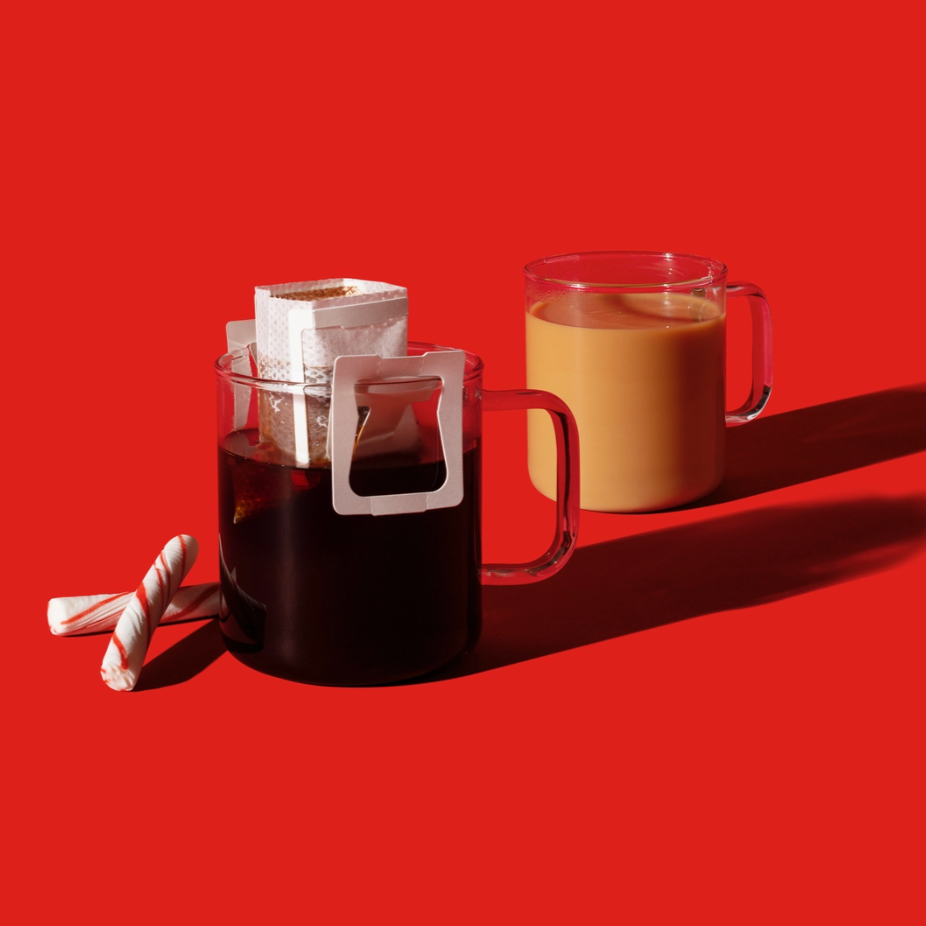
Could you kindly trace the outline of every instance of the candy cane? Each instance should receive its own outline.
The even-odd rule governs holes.
[[[66,636],[111,631],[116,627],[119,618],[134,594],[127,592],[113,595],[96,595],[53,598],[48,603],[47,616],[50,632],[55,635]],[[161,619],[160,625],[210,618],[219,615],[220,587],[218,582],[180,587]]]
[[[131,690],[136,684],[153,633],[184,578],[195,561],[198,551],[198,543],[192,536],[180,535],[168,542],[132,597],[119,619],[103,659],[101,674],[107,685],[116,690]]]

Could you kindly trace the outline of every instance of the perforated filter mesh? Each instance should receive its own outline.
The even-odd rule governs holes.
[[[373,281],[333,279],[259,287],[255,291],[255,307],[258,375],[263,379],[301,382],[321,388],[305,399],[305,424],[312,463],[325,463],[330,399],[325,393],[332,381],[334,360],[341,355],[373,354],[383,357],[398,357],[407,355],[407,294],[404,288]],[[288,457],[295,451],[295,430],[302,426],[294,418],[293,398],[282,393],[266,393],[259,398],[260,438],[273,442]],[[305,327],[301,332],[302,362],[294,366],[290,353],[290,320],[293,312],[309,314],[311,327]]]

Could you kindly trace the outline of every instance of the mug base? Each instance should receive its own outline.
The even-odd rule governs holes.
[[[387,669],[377,672],[360,672],[342,667],[336,671],[323,672],[307,670],[299,665],[269,658],[263,653],[257,652],[224,635],[223,640],[226,650],[238,661],[247,667],[262,674],[294,682],[324,687],[376,687],[413,681],[438,672],[472,652],[479,638],[479,631],[469,637],[463,647],[448,657],[442,657],[437,663],[412,668],[406,665],[393,671]]]

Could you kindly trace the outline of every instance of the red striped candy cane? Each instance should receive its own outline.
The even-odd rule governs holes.
[[[116,690],[131,690],[137,682],[151,638],[166,609],[195,561],[198,551],[198,542],[190,535],[179,535],[168,542],[134,594],[119,619],[103,659],[101,674],[107,685]]]
[[[127,592],[113,595],[96,595],[54,598],[48,602],[47,617],[50,631],[56,636],[69,636],[114,630],[119,618],[133,597],[133,593]],[[208,583],[181,587],[165,611],[159,623],[167,624],[213,617],[219,615],[220,583]]]

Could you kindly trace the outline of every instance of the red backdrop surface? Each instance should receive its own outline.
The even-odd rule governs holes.
[[[800,3],[642,6],[538,3],[527,9],[481,2],[460,7],[397,4],[331,9],[271,5],[237,12],[225,5],[47,5],[12,14],[3,64],[7,89],[7,384],[5,694],[5,905],[18,923],[117,917],[139,922],[699,922],[916,922],[923,916],[923,569],[926,564],[926,430],[921,228],[923,211],[920,24],[895,2],[861,14]],[[44,622],[49,597],[132,589],[169,536],[187,530],[203,547],[189,582],[217,578],[213,360],[224,348],[224,322],[250,315],[254,284],[347,275],[409,286],[412,336],[467,348],[485,357],[487,388],[519,387],[524,378],[521,266],[537,256],[588,249],[663,249],[710,255],[768,291],[775,321],[775,390],[765,418],[730,433],[730,480],[709,505],[640,517],[583,514],[579,551],[567,570],[542,586],[487,592],[484,641],[454,678],[382,689],[317,689],[257,675],[216,650],[208,626],[160,628],[149,657],[156,686],[124,696],[106,689],[97,673],[106,638],[52,639]],[[553,507],[529,485],[521,414],[486,421],[485,555],[490,560],[532,557],[546,544]],[[744,304],[730,303],[730,404],[746,390],[749,328]]]

